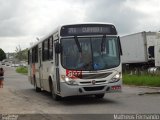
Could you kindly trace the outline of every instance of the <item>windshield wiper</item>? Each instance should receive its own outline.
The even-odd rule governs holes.
[[[77,37],[75,35],[74,39],[75,41],[79,52],[82,53],[82,49],[79,42]]]

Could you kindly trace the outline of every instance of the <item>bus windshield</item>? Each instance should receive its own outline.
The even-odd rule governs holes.
[[[118,46],[118,42],[117,37],[109,36],[105,36],[101,37],[81,37],[63,38],[61,40],[62,48],[61,61],[62,65],[65,69],[76,70],[91,71],[108,69],[116,67],[120,64],[120,58]]]

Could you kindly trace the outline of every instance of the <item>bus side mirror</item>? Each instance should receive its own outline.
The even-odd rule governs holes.
[[[118,35],[118,39],[119,49],[120,55],[123,55],[121,44],[120,37]]]
[[[55,45],[55,53],[59,54],[60,53],[62,52],[62,48],[61,44],[57,42]]]

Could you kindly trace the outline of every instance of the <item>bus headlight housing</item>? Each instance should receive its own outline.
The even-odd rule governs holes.
[[[70,78],[66,77],[64,78],[66,79],[64,79],[67,84],[72,85],[78,85],[76,81]]]
[[[121,78],[121,73],[117,73],[109,82],[110,83],[118,82]]]

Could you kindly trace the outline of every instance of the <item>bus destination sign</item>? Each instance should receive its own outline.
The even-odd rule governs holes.
[[[100,25],[102,24],[98,25],[96,24],[95,26],[95,24],[91,26],[92,25],[87,24],[89,25],[84,24],[86,25],[80,25],[82,26],[78,25],[73,25],[63,26],[61,30],[61,36],[74,36],[89,35],[102,35],[106,34],[106,35],[108,34],[113,35],[117,34],[115,27],[112,25]]]
[[[109,32],[109,29],[105,27],[83,27],[79,28],[68,28],[68,34],[72,34],[81,33],[85,33],[83,34],[88,33],[102,33]]]

